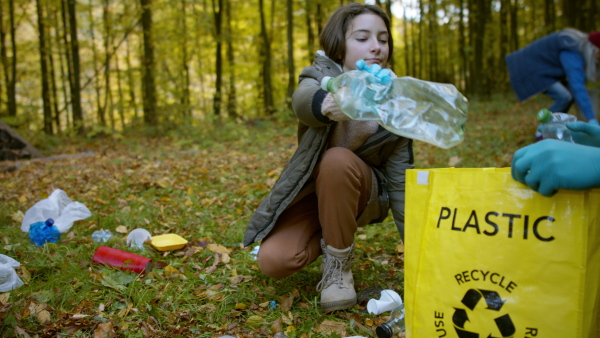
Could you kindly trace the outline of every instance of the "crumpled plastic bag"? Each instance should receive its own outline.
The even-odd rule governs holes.
[[[63,233],[69,230],[75,221],[82,220],[87,218],[92,215],[88,208],[82,203],[72,201],[63,190],[55,189],[49,197],[38,202],[25,213],[21,227],[22,232],[28,232],[31,224],[38,222],[44,222],[51,217],[54,221],[54,225],[58,228],[59,232]]]
[[[17,288],[24,284],[17,274],[14,268],[19,267],[20,263],[12,258],[2,254],[0,254],[0,292],[7,292]]]

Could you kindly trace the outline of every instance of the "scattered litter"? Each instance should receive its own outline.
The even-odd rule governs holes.
[[[60,233],[64,233],[70,229],[75,221],[82,220],[87,218],[92,215],[88,208],[83,204],[79,202],[73,202],[62,189],[55,189],[49,197],[38,202],[26,212],[23,218],[21,229],[24,232],[28,232],[31,225],[38,222],[44,222],[51,217],[54,221],[54,224]]]
[[[188,241],[176,234],[166,234],[152,237],[150,244],[159,251],[166,251],[177,250],[182,248],[186,245]]]
[[[401,298],[398,293],[394,291],[389,289],[381,290],[381,296],[379,300],[373,299],[369,300],[367,304],[367,311],[371,314],[379,315],[380,314],[389,311],[391,311],[403,303]]]
[[[137,272],[138,274],[151,271],[152,263],[151,259],[128,252],[104,246],[99,246],[93,256],[92,261],[96,263],[105,264],[116,267],[122,270]]]
[[[129,233],[129,234],[127,238],[127,245],[134,248],[143,249],[144,247],[144,243],[147,241],[151,241],[152,237],[150,233],[146,229],[138,228],[133,230]]]
[[[39,247],[43,246],[47,243],[57,243],[60,239],[61,235],[58,229],[54,224],[54,221],[51,217],[44,222],[38,222],[31,224],[28,232],[28,236],[33,244]]]
[[[17,274],[14,268],[19,267],[20,263],[14,259],[6,255],[0,254],[0,292],[7,292],[17,288],[24,284]]]
[[[93,232],[91,237],[92,241],[97,242],[105,243],[113,237],[112,231],[108,230],[98,230]]]
[[[277,305],[276,301],[271,301],[269,304],[270,307],[272,308],[276,308],[277,306]]]
[[[257,245],[257,246],[253,248],[253,249],[250,253],[250,255],[255,256],[257,256],[260,248],[260,245]],[[255,260],[258,258],[254,257]]]

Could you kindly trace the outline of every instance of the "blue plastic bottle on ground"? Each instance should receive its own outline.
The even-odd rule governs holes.
[[[61,235],[58,229],[54,224],[54,221],[51,217],[44,222],[38,222],[31,224],[28,233],[29,238],[32,243],[38,246],[42,246],[48,243],[57,243]]]
[[[361,59],[357,63],[357,70],[348,71],[334,78],[324,77],[321,83],[322,88],[332,93],[335,101],[344,114],[355,120],[376,120],[385,128],[398,135],[426,142],[447,149],[460,144],[464,139],[464,126],[466,122],[467,100],[453,85],[430,82],[408,77],[391,79],[389,69],[381,69],[377,64],[369,68]]]

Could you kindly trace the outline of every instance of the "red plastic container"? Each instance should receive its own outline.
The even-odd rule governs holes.
[[[122,270],[132,271],[138,273],[144,273],[150,271],[152,266],[151,259],[128,252],[104,246],[99,246],[93,256],[92,261],[98,263],[105,264],[116,267]]]

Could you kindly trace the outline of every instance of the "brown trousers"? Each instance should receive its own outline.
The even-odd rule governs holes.
[[[364,210],[370,197],[372,185],[372,169],[350,150],[342,147],[335,147],[327,150],[313,172],[315,183],[315,192],[307,195],[287,209],[281,214],[272,230],[262,241],[258,255],[259,266],[263,273],[274,278],[284,278],[302,269],[317,259],[321,253],[320,241],[323,237],[326,244],[338,249],[343,249],[352,245],[357,227],[357,218]]]

